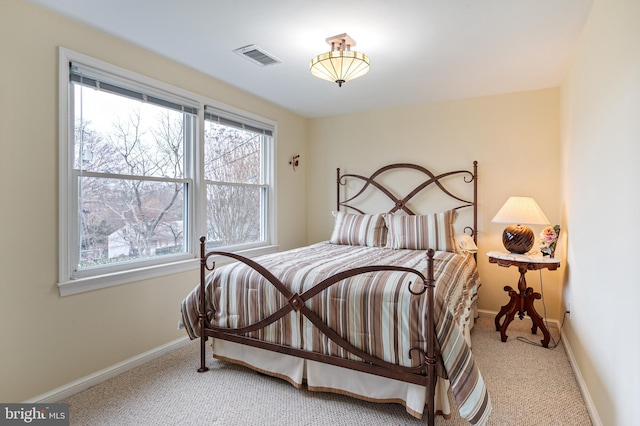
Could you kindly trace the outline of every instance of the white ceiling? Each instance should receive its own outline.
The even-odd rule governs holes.
[[[277,0],[28,0],[200,71],[307,117],[318,117],[376,109],[560,86],[563,80],[593,0],[325,0],[319,1]],[[356,42],[355,50],[370,56],[371,70],[367,75],[342,86],[312,77],[308,70],[311,57],[331,49],[325,38],[347,32]],[[236,54],[232,50],[254,43],[281,60],[281,64],[261,67]]]

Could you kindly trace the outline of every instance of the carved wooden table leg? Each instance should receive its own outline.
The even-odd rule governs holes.
[[[542,347],[548,347],[550,339],[550,334],[547,328],[544,323],[543,319],[537,312],[534,307],[533,303],[535,299],[541,299],[541,293],[534,292],[532,288],[527,288],[525,294],[524,301],[525,305],[525,309],[528,315],[531,319],[533,324],[532,329],[531,327],[532,334],[537,334],[537,330],[538,328],[542,331],[543,335],[543,340],[541,340]]]
[[[516,302],[515,298],[511,297],[509,301],[506,305],[502,306],[499,312],[496,316],[494,321],[496,329],[496,331],[500,331],[502,326],[500,321],[503,316],[507,315],[507,313],[511,311]],[[507,292],[511,292],[514,290],[509,286],[505,286],[503,290]]]
[[[508,304],[503,307],[500,312],[504,312],[504,319],[497,331],[500,331],[501,335],[501,341],[506,342],[508,337],[506,334],[509,324],[514,320],[515,314],[520,312],[521,299],[518,293],[513,289],[509,286],[505,286],[504,289],[510,295],[510,300]],[[500,320],[499,319],[500,313],[496,316],[496,321]]]

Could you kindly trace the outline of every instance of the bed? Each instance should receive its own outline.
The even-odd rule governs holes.
[[[207,371],[205,352],[207,339],[212,338],[213,357],[244,365],[257,371],[284,379],[296,387],[307,386],[309,390],[339,393],[370,401],[403,404],[410,415],[422,419],[426,411],[427,423],[433,426],[437,413],[446,417],[451,413],[447,393],[451,388],[461,416],[473,424],[485,424],[491,409],[491,401],[471,351],[469,334],[475,315],[474,311],[480,282],[475,262],[475,243],[477,232],[477,161],[471,170],[458,170],[437,174],[419,165],[402,163],[385,166],[366,176],[336,171],[337,197],[333,231],[329,240],[294,249],[250,259],[235,253],[207,250],[205,238],[201,238],[200,284],[181,302],[182,320],[190,339],[200,338],[200,372]],[[442,211],[416,214],[412,202],[425,192],[434,191],[454,202],[455,206]],[[387,175],[408,171],[420,176],[419,182],[400,194],[387,186]],[[382,213],[367,213],[358,206],[358,200],[371,201],[373,191],[393,205]],[[462,197],[448,188],[449,180],[471,186],[472,196]],[[472,210],[470,224],[458,232],[456,222],[461,210]],[[213,258],[233,260],[217,269]]]

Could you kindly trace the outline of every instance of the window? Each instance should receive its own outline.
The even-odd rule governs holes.
[[[267,239],[264,216],[264,206],[268,204],[268,180],[262,159],[272,138],[272,134],[270,130],[220,116],[214,108],[206,107],[204,134],[204,169],[207,199],[207,236],[211,246],[251,246],[264,243]]]
[[[73,145],[72,190],[78,197],[73,200],[74,214],[77,210],[78,231],[74,267],[78,275],[90,275],[92,269],[109,265],[118,265],[119,270],[136,261],[151,261],[158,258],[187,252],[185,243],[188,232],[187,197],[194,183],[187,173],[186,147],[193,145],[196,108],[154,98],[124,86],[117,86],[91,69],[70,63],[70,116],[73,128],[73,138],[68,142]]]
[[[269,248],[274,243],[273,218],[273,124],[216,106],[215,102],[61,48],[61,128],[61,162],[60,288],[63,295],[107,286],[191,268],[197,252],[198,235],[206,235],[208,246],[237,251]]]

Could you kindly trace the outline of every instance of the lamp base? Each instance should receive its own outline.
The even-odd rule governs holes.
[[[511,253],[519,254],[523,254],[531,250],[534,244],[535,239],[533,231],[528,226],[516,224],[518,225],[510,225],[505,228],[502,237],[504,247]]]

